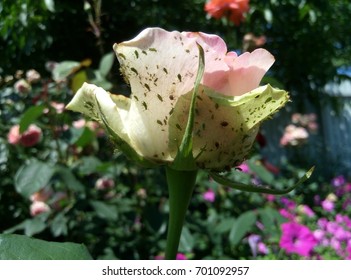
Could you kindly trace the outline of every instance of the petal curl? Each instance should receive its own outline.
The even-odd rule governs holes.
[[[262,78],[275,61],[273,55],[264,49],[257,49],[250,53],[247,52],[239,56],[233,60],[233,64],[229,65],[232,69],[229,74],[228,80],[230,85],[230,92],[220,92],[226,95],[233,96],[237,96],[242,95],[258,87]]]
[[[71,101],[66,107],[69,110],[79,112],[97,121],[102,124],[104,124],[103,118],[104,119],[108,120],[108,126],[125,142],[130,143],[126,128],[126,120],[130,106],[130,99],[120,95],[113,95],[107,92],[103,89],[92,84],[84,83],[80,89],[77,92]]]

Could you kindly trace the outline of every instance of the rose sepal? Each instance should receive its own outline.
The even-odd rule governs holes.
[[[288,188],[280,190],[264,186],[259,186],[251,184],[246,184],[238,182],[236,182],[219,173],[211,172],[210,173],[211,178],[217,182],[217,183],[242,191],[244,191],[256,193],[260,193],[278,195],[283,195],[288,193],[292,191],[298,187],[311,177],[315,167],[314,166],[308,170],[294,185]]]
[[[196,103],[197,91],[198,93],[200,83],[204,74],[205,66],[204,50],[198,43],[197,45],[199,52],[199,61],[197,75],[195,81],[194,87],[192,92],[192,96],[189,110],[189,114],[185,131],[182,140],[175,158],[171,165],[169,167],[176,170],[190,171],[197,170],[196,159],[201,153],[194,157],[193,152],[193,131],[195,115]]]

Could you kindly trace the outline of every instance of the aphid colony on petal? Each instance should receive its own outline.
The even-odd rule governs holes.
[[[152,164],[170,164],[175,159],[184,134],[189,114],[189,109],[196,76],[198,70],[199,54],[198,44],[204,49],[205,69],[197,94],[193,135],[193,154],[198,168],[217,170],[222,170],[229,166],[239,165],[249,153],[261,122],[274,113],[288,101],[288,95],[285,91],[276,89],[268,85],[259,87],[261,79],[274,62],[274,58],[268,51],[261,49],[238,56],[233,52],[227,52],[226,44],[220,37],[199,32],[169,32],[159,28],[147,28],[133,39],[114,45],[123,76],[130,85],[132,93],[130,98],[119,95],[113,95],[94,85],[84,84],[66,108],[80,112],[104,124],[119,148],[135,160]]]

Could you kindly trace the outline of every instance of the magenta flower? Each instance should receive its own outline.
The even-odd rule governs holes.
[[[339,176],[338,176],[332,179],[331,183],[334,187],[338,187],[343,186],[346,182],[345,177],[341,175]]]
[[[281,225],[282,233],[281,239],[279,244],[281,248],[285,249],[286,252],[291,254],[295,253],[301,256],[308,257],[316,245],[317,241],[312,233],[309,228],[305,226],[295,222],[289,222]]]
[[[282,199],[281,197],[281,201],[286,208],[291,210],[295,208],[296,207],[296,203],[293,201],[287,198],[283,197]]]
[[[210,189],[204,193],[203,194],[203,199],[209,202],[214,202],[215,200],[215,196],[216,196],[214,191],[211,189]]]
[[[327,199],[325,201],[324,199],[321,203],[322,208],[326,211],[329,212],[333,211],[335,206],[333,201],[331,201]]]
[[[269,253],[269,250],[265,243],[261,242],[260,241],[257,245],[258,252],[265,255]]]
[[[241,171],[245,173],[249,173],[250,171],[250,169],[247,163],[245,162],[244,162],[240,165],[236,167]]]
[[[281,216],[289,220],[293,220],[295,219],[295,215],[288,211],[289,210],[284,209],[280,209],[279,212]]]
[[[187,258],[184,254],[180,253],[178,253],[176,257],[176,260],[187,260]]]
[[[311,217],[310,218],[315,216],[315,213],[314,212],[309,206],[305,205],[300,205],[298,208],[298,209],[301,213],[306,215],[307,217]]]
[[[181,253],[177,253],[176,258],[176,260],[187,260],[187,259],[186,255]],[[159,255],[158,255],[153,258],[156,260],[164,260],[165,258],[163,254]]]

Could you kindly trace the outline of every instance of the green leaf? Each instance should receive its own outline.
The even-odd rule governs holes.
[[[196,170],[197,168],[194,156],[192,151],[193,149],[193,131],[195,115],[196,104],[196,100],[198,89],[204,73],[205,65],[204,51],[202,47],[198,44],[199,54],[199,64],[194,86],[189,112],[187,124],[178,152],[171,166],[173,168],[179,170]]]
[[[75,167],[79,168],[78,169],[78,172],[83,176],[89,175],[94,173],[97,172],[98,167],[102,165],[102,162],[97,158],[93,156],[84,156],[86,157],[81,157],[79,161],[77,163],[76,161]]]
[[[44,0],[45,4],[46,7],[49,11],[54,13],[55,11],[55,4],[54,0]]]
[[[229,234],[229,240],[231,244],[231,245],[236,246],[242,239],[251,229],[252,227],[255,223],[257,218],[255,213],[252,211],[248,211],[239,216],[236,221],[235,221]]]
[[[110,71],[113,65],[115,59],[115,55],[113,52],[107,53],[109,54],[104,55],[100,61],[99,67],[99,71],[102,77],[106,77]]]
[[[76,178],[72,172],[69,168],[62,166],[60,166],[56,168],[56,171],[60,176],[68,189],[69,189],[76,192],[84,192],[85,189],[83,184],[79,181]]]
[[[32,238],[26,236],[11,234],[0,234],[0,260],[91,260],[92,258],[84,245],[66,242],[64,243],[54,242],[50,242]]]
[[[285,220],[280,214],[277,210],[270,207],[266,207],[266,208],[261,209],[257,212],[259,212],[260,220],[264,226],[264,231],[270,234],[271,235],[273,235],[274,232],[278,232],[274,229],[278,228],[276,227]]]
[[[7,163],[9,159],[9,152],[7,143],[8,142],[1,138],[0,139],[0,172],[6,170],[7,168]]]
[[[95,135],[93,131],[86,127],[85,126],[82,130],[82,134],[80,134],[80,137],[73,143],[77,146],[80,147],[84,147],[90,143],[95,139]]]
[[[115,205],[110,205],[104,202],[98,201],[91,201],[90,203],[96,212],[99,217],[104,219],[117,221],[118,215],[117,209]]]
[[[41,232],[46,229],[47,223],[46,225],[46,220],[48,216],[48,213],[42,213],[34,218],[25,220],[19,224],[18,224],[11,228],[7,229],[4,233],[13,233],[17,231],[24,231],[25,236],[32,236]]]
[[[300,178],[298,182],[291,187],[282,190],[274,189],[264,186],[260,186],[245,184],[238,182],[231,181],[231,180],[223,176],[218,174],[219,173],[210,172],[211,177],[218,183],[224,185],[229,186],[235,189],[243,191],[252,192],[271,194],[280,195],[286,194],[290,192],[299,186],[303,183],[308,179],[309,179],[312,174],[314,170],[314,167],[313,167],[305,173],[304,176]]]
[[[55,81],[60,81],[65,79],[71,74],[73,69],[74,69],[80,65],[80,63],[76,61],[64,61],[60,63],[54,68],[54,69],[52,74]]]
[[[195,242],[194,238],[189,230],[185,225],[182,230],[181,236],[180,238],[179,251],[184,252],[191,252],[194,246]]]
[[[270,185],[271,183],[272,185],[274,181],[274,177],[273,174],[268,171],[262,164],[257,164],[253,162],[249,161],[248,162],[248,163],[250,170],[254,172],[263,182]]]
[[[17,172],[14,179],[15,187],[16,191],[23,196],[27,198],[34,193],[38,191],[47,185],[54,173],[55,168],[50,165],[46,163],[35,160],[31,160],[28,164],[23,164]]]
[[[25,221],[24,226],[24,234],[27,236],[32,236],[41,232],[46,229],[46,222],[39,218],[41,217],[36,217],[38,218],[29,219]]]
[[[227,232],[231,231],[230,230],[233,226],[235,222],[235,219],[233,218],[224,218],[215,228],[217,233],[221,234]]]
[[[25,131],[26,131],[30,124],[32,124],[36,119],[42,115],[45,107],[44,105],[40,105],[36,106],[33,106],[26,110],[22,116],[20,121],[19,124],[20,128],[19,129],[20,133],[22,133]]]
[[[51,226],[50,226],[52,234],[56,237],[60,236],[61,235],[66,235],[68,231],[67,225],[68,221],[68,220],[64,215],[63,213],[60,213],[56,215],[56,216],[52,221]]]

